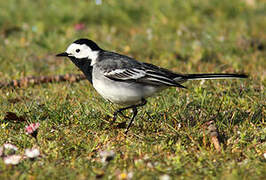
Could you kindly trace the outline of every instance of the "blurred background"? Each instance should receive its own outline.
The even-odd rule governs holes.
[[[264,0],[210,0],[196,1],[192,0],[180,1],[175,0],[163,1],[155,1],[151,0],[143,1],[128,0],[124,1],[108,0],[82,0],[78,1],[72,0],[63,0],[59,1],[49,0],[10,0],[0,2],[0,80],[7,80],[31,75],[52,74],[62,74],[77,71],[71,63],[55,58],[55,54],[64,50],[70,43],[79,38],[84,37],[94,40],[104,49],[115,51],[134,57],[142,61],[148,62],[171,69],[178,72],[246,72],[259,79],[265,76],[266,12]]]

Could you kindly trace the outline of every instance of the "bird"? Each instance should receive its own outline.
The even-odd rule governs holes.
[[[122,112],[128,109],[132,109],[132,116],[129,123],[126,128],[125,133],[127,133],[137,115],[139,107],[146,105],[147,101],[147,98],[155,95],[164,89],[172,87],[187,88],[181,84],[190,80],[215,79],[247,78],[249,76],[245,74],[212,73],[214,74],[182,74],[176,73],[164,68],[151,64],[139,61],[131,57],[114,52],[105,50],[99,47],[94,41],[84,38],[80,39],[76,40],[68,46],[65,52],[57,54],[58,57],[67,57],[81,70],[97,92],[106,100],[112,103],[120,105],[122,107],[113,113],[112,124],[117,119],[117,115],[120,114],[125,117],[127,117]]]

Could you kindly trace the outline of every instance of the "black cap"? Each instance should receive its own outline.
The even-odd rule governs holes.
[[[80,45],[85,44],[88,46],[93,50],[101,50],[101,49],[96,43],[91,40],[83,38],[81,39],[79,39],[73,42],[76,44],[82,44]]]

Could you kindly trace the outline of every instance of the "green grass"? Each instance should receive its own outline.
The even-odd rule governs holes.
[[[192,179],[266,179],[266,167],[264,155],[266,151],[265,105],[266,39],[266,4],[261,0],[248,1],[244,0],[166,1],[117,1],[113,0],[105,1],[100,5],[96,5],[94,1],[14,0],[0,1],[0,82],[28,76],[52,75],[79,72],[70,61],[56,58],[55,54],[64,51],[68,44],[81,37],[86,37],[94,40],[103,48],[131,56],[142,61],[155,64],[182,73],[232,72],[244,72],[250,75],[250,79],[240,80],[224,80],[186,83],[187,90],[173,88],[163,91],[159,96],[148,99],[148,104],[140,110],[135,122],[125,138],[123,128],[116,128],[115,125],[124,122],[124,118],[120,117],[114,126],[110,126],[108,118],[117,107],[103,100],[88,82],[42,84],[25,88],[7,89],[0,89],[0,145],[9,142],[19,147],[21,153],[27,148],[35,146],[37,141],[25,134],[24,128],[26,123],[16,123],[4,120],[6,112],[13,112],[20,116],[24,116],[28,122],[40,122],[38,137],[38,144],[42,156],[34,161],[26,160],[15,166],[7,166],[0,158],[0,179],[83,179],[100,177],[114,179],[123,177],[123,173],[133,172],[133,179],[158,179],[162,175],[167,174],[173,178]],[[216,152],[209,138],[205,138],[204,122],[214,120],[218,129],[222,149],[220,153]],[[114,150],[116,156],[106,165],[101,162],[99,154],[100,150]],[[74,28],[76,23],[85,23],[85,29],[79,32]]]

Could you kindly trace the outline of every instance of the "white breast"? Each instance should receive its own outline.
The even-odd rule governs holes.
[[[126,105],[131,105],[136,104],[141,101],[142,98],[146,98],[151,96],[161,90],[161,89],[157,88],[159,87],[147,85],[143,86],[142,84],[134,83],[136,82],[117,81],[111,80],[103,75],[98,73],[93,72],[93,77],[92,79],[93,85],[97,92],[105,99],[117,104]]]

